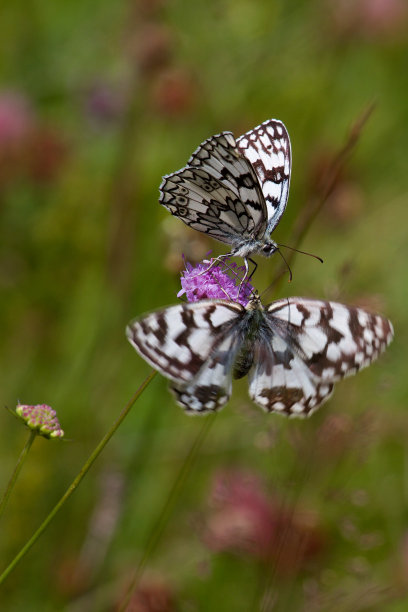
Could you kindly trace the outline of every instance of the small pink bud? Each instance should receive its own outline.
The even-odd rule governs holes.
[[[18,416],[22,419],[29,428],[37,432],[37,434],[47,438],[61,438],[64,436],[64,432],[61,428],[57,418],[56,411],[47,405],[34,405],[36,406],[18,404],[15,411]]]

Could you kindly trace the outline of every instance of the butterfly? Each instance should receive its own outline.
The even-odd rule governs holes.
[[[233,250],[227,255],[244,257],[247,272],[250,255],[261,254],[269,258],[279,247],[270,237],[285,210],[289,189],[291,165],[291,151],[289,135],[283,122],[271,118],[235,140],[231,132],[223,132],[204,141],[191,156],[186,166],[177,172],[164,176],[160,188],[160,203],[189,226],[231,246]]]
[[[252,400],[267,412],[275,412],[291,416],[308,416],[330,397],[335,382],[347,376],[354,374],[377,358],[394,337],[392,323],[385,318],[357,307],[350,307],[339,303],[305,298],[293,297],[276,301],[265,307],[256,293],[245,307],[238,303],[220,299],[183,303],[162,309],[133,320],[127,327],[127,336],[131,344],[146,361],[171,381],[170,385],[178,403],[190,413],[203,413],[217,410],[229,400],[232,389],[232,379],[249,375],[249,394]]]

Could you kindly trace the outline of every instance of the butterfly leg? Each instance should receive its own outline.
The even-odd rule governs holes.
[[[196,275],[197,277],[207,273],[218,263],[221,263],[224,258],[228,258],[231,254],[224,254],[226,255],[221,255],[215,258],[211,261],[209,266],[204,270],[200,272]],[[204,262],[206,261],[205,259]]]
[[[238,294],[238,298],[242,287],[244,283],[249,283],[257,268],[257,264],[253,259],[245,257],[244,259],[245,267],[245,273],[241,280],[239,287]],[[250,261],[254,266],[254,268],[250,275],[249,273],[249,268],[248,261]]]
[[[250,282],[258,266],[258,265],[253,259],[244,257],[245,269],[245,273],[241,281],[241,285],[245,282]],[[254,268],[250,275],[249,273],[249,268],[248,261],[252,263],[254,266]]]
[[[253,270],[249,276],[248,275],[247,282],[249,282],[250,281],[255,273],[256,269],[257,269],[258,265],[253,259],[249,258],[248,257],[248,261],[250,261],[254,266]]]

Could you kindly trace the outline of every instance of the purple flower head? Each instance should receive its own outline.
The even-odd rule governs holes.
[[[241,284],[242,276],[245,271],[243,266],[240,267],[235,263],[225,259],[222,264],[211,267],[211,261],[206,260],[194,266],[188,262],[185,262],[186,269],[182,272],[181,281],[182,289],[178,292],[177,297],[186,294],[188,302],[194,302],[203,299],[228,299],[239,303],[245,307],[254,289],[248,281]]]
[[[30,429],[34,430],[37,434],[47,438],[61,438],[64,436],[64,432],[61,428],[56,415],[56,411],[51,408],[47,405],[38,405],[32,406],[19,404],[16,408],[16,413],[25,423]]]

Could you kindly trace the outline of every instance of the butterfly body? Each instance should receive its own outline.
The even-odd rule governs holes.
[[[259,254],[269,257],[278,249],[277,245],[270,237],[285,209],[289,191],[291,160],[291,153],[289,136],[283,123],[272,118],[237,139],[229,132],[223,132],[204,141],[193,154],[184,168],[164,177],[160,188],[160,203],[189,226],[231,246],[231,255],[243,257],[246,261],[251,255]]]
[[[278,245],[270,238],[266,237],[262,240],[258,239],[255,237],[249,237],[245,240],[236,241],[230,240],[233,247],[230,254],[231,256],[242,257],[245,259],[253,255],[262,255],[266,257],[269,257],[278,250]]]
[[[393,336],[393,329],[389,320],[361,309],[332,302],[293,297],[280,300],[264,307],[258,296],[254,296],[246,306],[227,300],[207,300],[181,304],[151,313],[133,321],[127,328],[128,339],[142,357],[171,381],[171,388],[180,404],[190,413],[202,413],[219,409],[228,401],[232,390],[232,379],[248,375],[250,398],[268,412],[274,411],[289,416],[306,416],[312,413],[331,395],[334,383],[368,365],[386,348]]]

